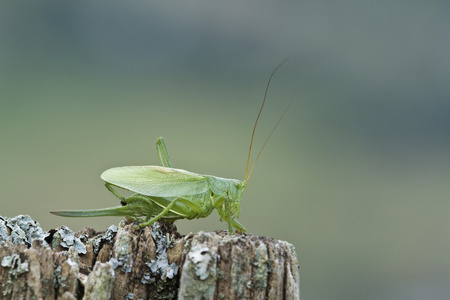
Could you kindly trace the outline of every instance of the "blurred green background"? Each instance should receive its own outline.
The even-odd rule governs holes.
[[[256,135],[255,150],[259,148],[294,92],[295,101],[263,153],[244,194],[240,220],[251,233],[289,241],[295,245],[300,263],[302,299],[450,299],[450,134],[450,4],[446,1],[312,1],[9,1],[0,3],[0,161],[1,215],[10,217],[28,213],[46,230],[66,224],[75,231],[88,225],[102,231],[120,218],[67,219],[48,214],[50,210],[96,208],[118,205],[117,199],[105,189],[99,176],[105,169],[116,166],[158,164],[154,142],[158,136],[164,136],[174,164],[189,171],[243,180],[250,135],[269,75],[284,58],[291,58],[274,77]],[[180,233],[226,229],[214,211],[207,219],[177,222]],[[314,62],[314,66],[299,86],[299,79]]]

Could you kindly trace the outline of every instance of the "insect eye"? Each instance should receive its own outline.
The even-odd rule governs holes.
[[[245,182],[236,182],[235,185],[236,189],[240,189],[245,188],[246,184]]]

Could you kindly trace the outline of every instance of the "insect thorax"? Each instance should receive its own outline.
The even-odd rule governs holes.
[[[209,183],[211,195],[212,204],[217,210],[220,216],[227,221],[239,215],[240,209],[240,203],[242,196],[244,190],[246,186],[246,182],[234,179],[223,178],[209,175],[205,175],[205,176]]]

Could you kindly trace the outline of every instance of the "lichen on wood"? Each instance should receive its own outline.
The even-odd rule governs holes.
[[[97,232],[90,227],[75,233],[65,226],[45,232],[40,229],[39,224],[26,215],[11,219],[0,217],[0,299],[299,299],[299,286],[298,263],[293,246],[286,242],[250,234],[228,235],[227,231],[203,232],[181,236],[174,225],[163,222],[138,230],[131,221],[122,221],[118,227],[112,226],[105,232]]]

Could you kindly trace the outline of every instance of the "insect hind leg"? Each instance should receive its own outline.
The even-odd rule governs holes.
[[[156,142],[157,153],[162,166],[164,167],[173,168],[173,165],[169,156],[168,151],[165,145],[163,137],[159,137]]]

